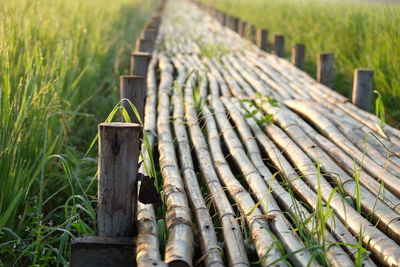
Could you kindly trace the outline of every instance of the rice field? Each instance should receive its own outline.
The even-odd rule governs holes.
[[[386,111],[387,122],[395,126],[399,126],[400,114],[400,63],[398,59],[400,55],[400,32],[399,28],[400,22],[400,6],[392,4],[388,1],[357,1],[283,0],[279,1],[263,0],[248,1],[244,0],[221,0],[215,1],[203,0],[207,3],[212,3],[228,13],[254,24],[258,27],[269,29],[271,42],[274,34],[281,33],[285,35],[286,54],[289,58],[291,46],[295,43],[304,43],[306,47],[306,71],[315,77],[317,53],[333,52],[335,56],[335,74],[334,88],[344,95],[351,98],[352,81],[354,69],[359,67],[374,69],[374,76],[375,88],[382,96]]]
[[[80,0],[74,1],[60,0],[16,1],[0,0],[0,209],[0,266],[59,266],[68,263],[69,243],[70,237],[93,233],[95,215],[92,205],[96,188],[94,181],[97,165],[91,153],[84,159],[84,155],[96,133],[96,126],[99,121],[103,121],[116,101],[116,90],[119,75],[127,73],[129,68],[129,58],[125,55],[132,50],[136,36],[154,5],[154,1],[122,0],[110,1],[104,0],[90,1]]]

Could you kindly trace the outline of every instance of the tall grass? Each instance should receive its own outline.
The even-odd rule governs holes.
[[[380,0],[372,3],[341,1],[301,0],[256,0],[252,1],[242,0],[204,0],[204,1],[218,6],[228,13],[239,17],[244,20],[254,23],[258,27],[270,29],[270,42],[272,34],[283,33],[286,37],[286,53],[295,42],[306,43],[306,71],[315,76],[317,53],[326,52],[335,52],[335,69],[336,75],[333,87],[346,96],[350,98],[354,68],[361,67],[374,69],[375,87],[380,93],[387,112],[387,122],[399,126],[400,116],[400,60],[397,60],[400,56],[400,6],[383,4]]]
[[[89,234],[93,232],[94,214],[92,204],[94,191],[92,185],[97,163],[91,157],[83,159],[84,153],[97,131],[96,123],[103,121],[116,101],[116,89],[119,75],[128,69],[129,52],[132,48],[136,34],[155,1],[121,0],[110,1],[104,0],[89,1],[81,0],[70,1],[64,0],[9,1],[0,0],[0,208],[0,265],[13,263],[17,265],[36,264],[42,266],[67,263],[68,241],[72,234]]]

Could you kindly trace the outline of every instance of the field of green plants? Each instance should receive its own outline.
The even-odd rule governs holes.
[[[0,209],[0,266],[59,266],[67,263],[70,237],[93,232],[95,214],[92,204],[96,190],[94,181],[97,165],[95,149],[88,157],[84,155],[97,131],[96,125],[105,118],[117,101],[118,76],[128,72],[129,58],[137,34],[154,5],[154,1],[122,0],[71,1],[65,0],[24,0],[18,1],[0,0]]]
[[[295,43],[304,43],[306,47],[306,71],[315,76],[317,54],[323,52],[335,52],[335,79],[334,88],[346,96],[351,97],[352,82],[354,69],[360,67],[374,69],[375,88],[382,96],[386,111],[387,121],[395,126],[399,126],[400,116],[400,45],[400,5],[382,4],[381,0],[371,3],[344,1],[298,0],[257,0],[253,1],[243,0],[204,0],[205,2],[214,4],[229,14],[233,15],[250,22],[261,28],[269,29],[271,42],[273,34],[280,33],[286,34],[286,53],[289,58],[291,46]]]

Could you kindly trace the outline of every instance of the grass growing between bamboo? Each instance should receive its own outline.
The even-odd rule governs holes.
[[[352,82],[354,69],[358,67],[370,68],[374,70],[375,89],[380,93],[381,97],[377,96],[385,105],[387,113],[387,122],[398,126],[400,119],[399,105],[400,97],[400,63],[397,59],[400,55],[400,33],[398,29],[400,22],[400,6],[380,4],[378,0],[374,3],[350,3],[346,2],[307,0],[303,1],[295,0],[285,0],[281,1],[263,0],[255,1],[237,0],[233,1],[225,0],[214,1],[202,0],[207,3],[214,4],[229,14],[239,17],[254,24],[259,28],[269,29],[269,42],[272,42],[272,34],[283,33],[286,39],[285,50],[289,52],[293,43],[305,43],[306,49],[305,70],[315,77],[316,67],[316,58],[318,53],[327,52],[335,52],[335,75],[334,88],[347,97],[351,97]],[[382,109],[380,104],[376,103],[376,111],[381,113]]]
[[[112,3],[102,0],[94,2],[57,0],[21,1],[10,1],[0,0],[0,13],[2,20],[0,27],[0,178],[0,265],[60,265],[68,263],[69,241],[71,236],[89,235],[94,233],[95,213],[93,207],[95,191],[94,175],[97,165],[94,152],[87,157],[83,157],[91,138],[95,135],[97,122],[102,121],[116,99],[114,91],[117,86],[118,76],[128,69],[128,53],[132,48],[134,38],[151,8],[151,3],[139,6],[139,1],[118,0]]]

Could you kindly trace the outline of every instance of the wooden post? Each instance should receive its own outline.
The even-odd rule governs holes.
[[[256,32],[256,26],[254,24],[250,24],[249,31],[249,37],[250,41],[254,44],[256,44],[256,40],[257,42],[256,37],[257,39]]]
[[[229,18],[228,22],[229,20],[229,28],[234,31],[235,23],[235,18],[233,16],[229,15],[228,18]]]
[[[136,51],[139,52],[143,52],[152,53],[153,51],[153,42],[151,40],[143,39],[138,39],[136,42]]]
[[[280,57],[284,57],[284,35],[280,34],[276,34],[275,36],[274,34],[274,54]]]
[[[103,267],[114,266],[123,267],[136,266],[136,260],[134,252],[136,249],[135,240],[131,237],[106,237],[90,236],[92,237],[72,238],[71,243],[71,250],[70,267]]]
[[[222,12],[222,24],[223,26],[227,26],[227,14],[224,12]]]
[[[122,100],[124,98],[129,100],[136,108],[139,114],[142,121],[144,117],[145,97],[146,99],[145,85],[144,87],[145,80],[143,76],[120,76],[120,96]],[[126,100],[122,104],[127,111],[130,117],[132,122],[139,123],[138,119],[134,113],[130,105]]]
[[[305,48],[305,45],[303,44],[295,44],[292,49],[292,60],[291,58],[292,63],[300,69],[303,69],[304,67]]]
[[[137,201],[136,190],[136,184],[137,168],[139,156],[140,136],[142,132],[142,125],[131,123],[122,123],[115,122],[111,123],[101,123],[98,128],[99,132],[99,136],[98,191],[98,198],[97,223],[98,235],[101,237],[133,237],[136,231],[135,226],[136,219],[134,216],[134,212]]]
[[[239,22],[240,22],[239,18],[235,17],[233,19],[233,29],[237,34],[239,30]]]
[[[333,87],[333,74],[334,68],[333,70],[334,60],[334,54],[332,53],[322,53],[318,55],[317,68],[317,81],[331,88]]]
[[[133,52],[131,55],[131,63],[130,74],[133,75],[141,76],[146,77],[147,75],[148,66],[150,61],[151,55],[150,53],[140,52]]]
[[[257,45],[261,50],[266,51],[267,51],[268,39],[268,30],[266,29],[258,29],[257,32]]]
[[[239,19],[238,24],[238,29],[237,33],[241,36],[243,36],[244,30],[244,23],[243,21]]]
[[[373,89],[373,71],[369,69],[365,69],[357,68],[354,73],[353,89],[352,96],[352,103],[358,107],[368,112],[372,111],[371,110],[371,105]]]
[[[141,39],[153,41],[152,42],[154,46],[154,43],[156,39],[156,30],[154,28],[150,27],[146,27],[142,32],[141,35]]]
[[[247,36],[248,27],[248,23],[244,21],[242,21],[242,32],[241,36],[244,38],[248,37]]]

